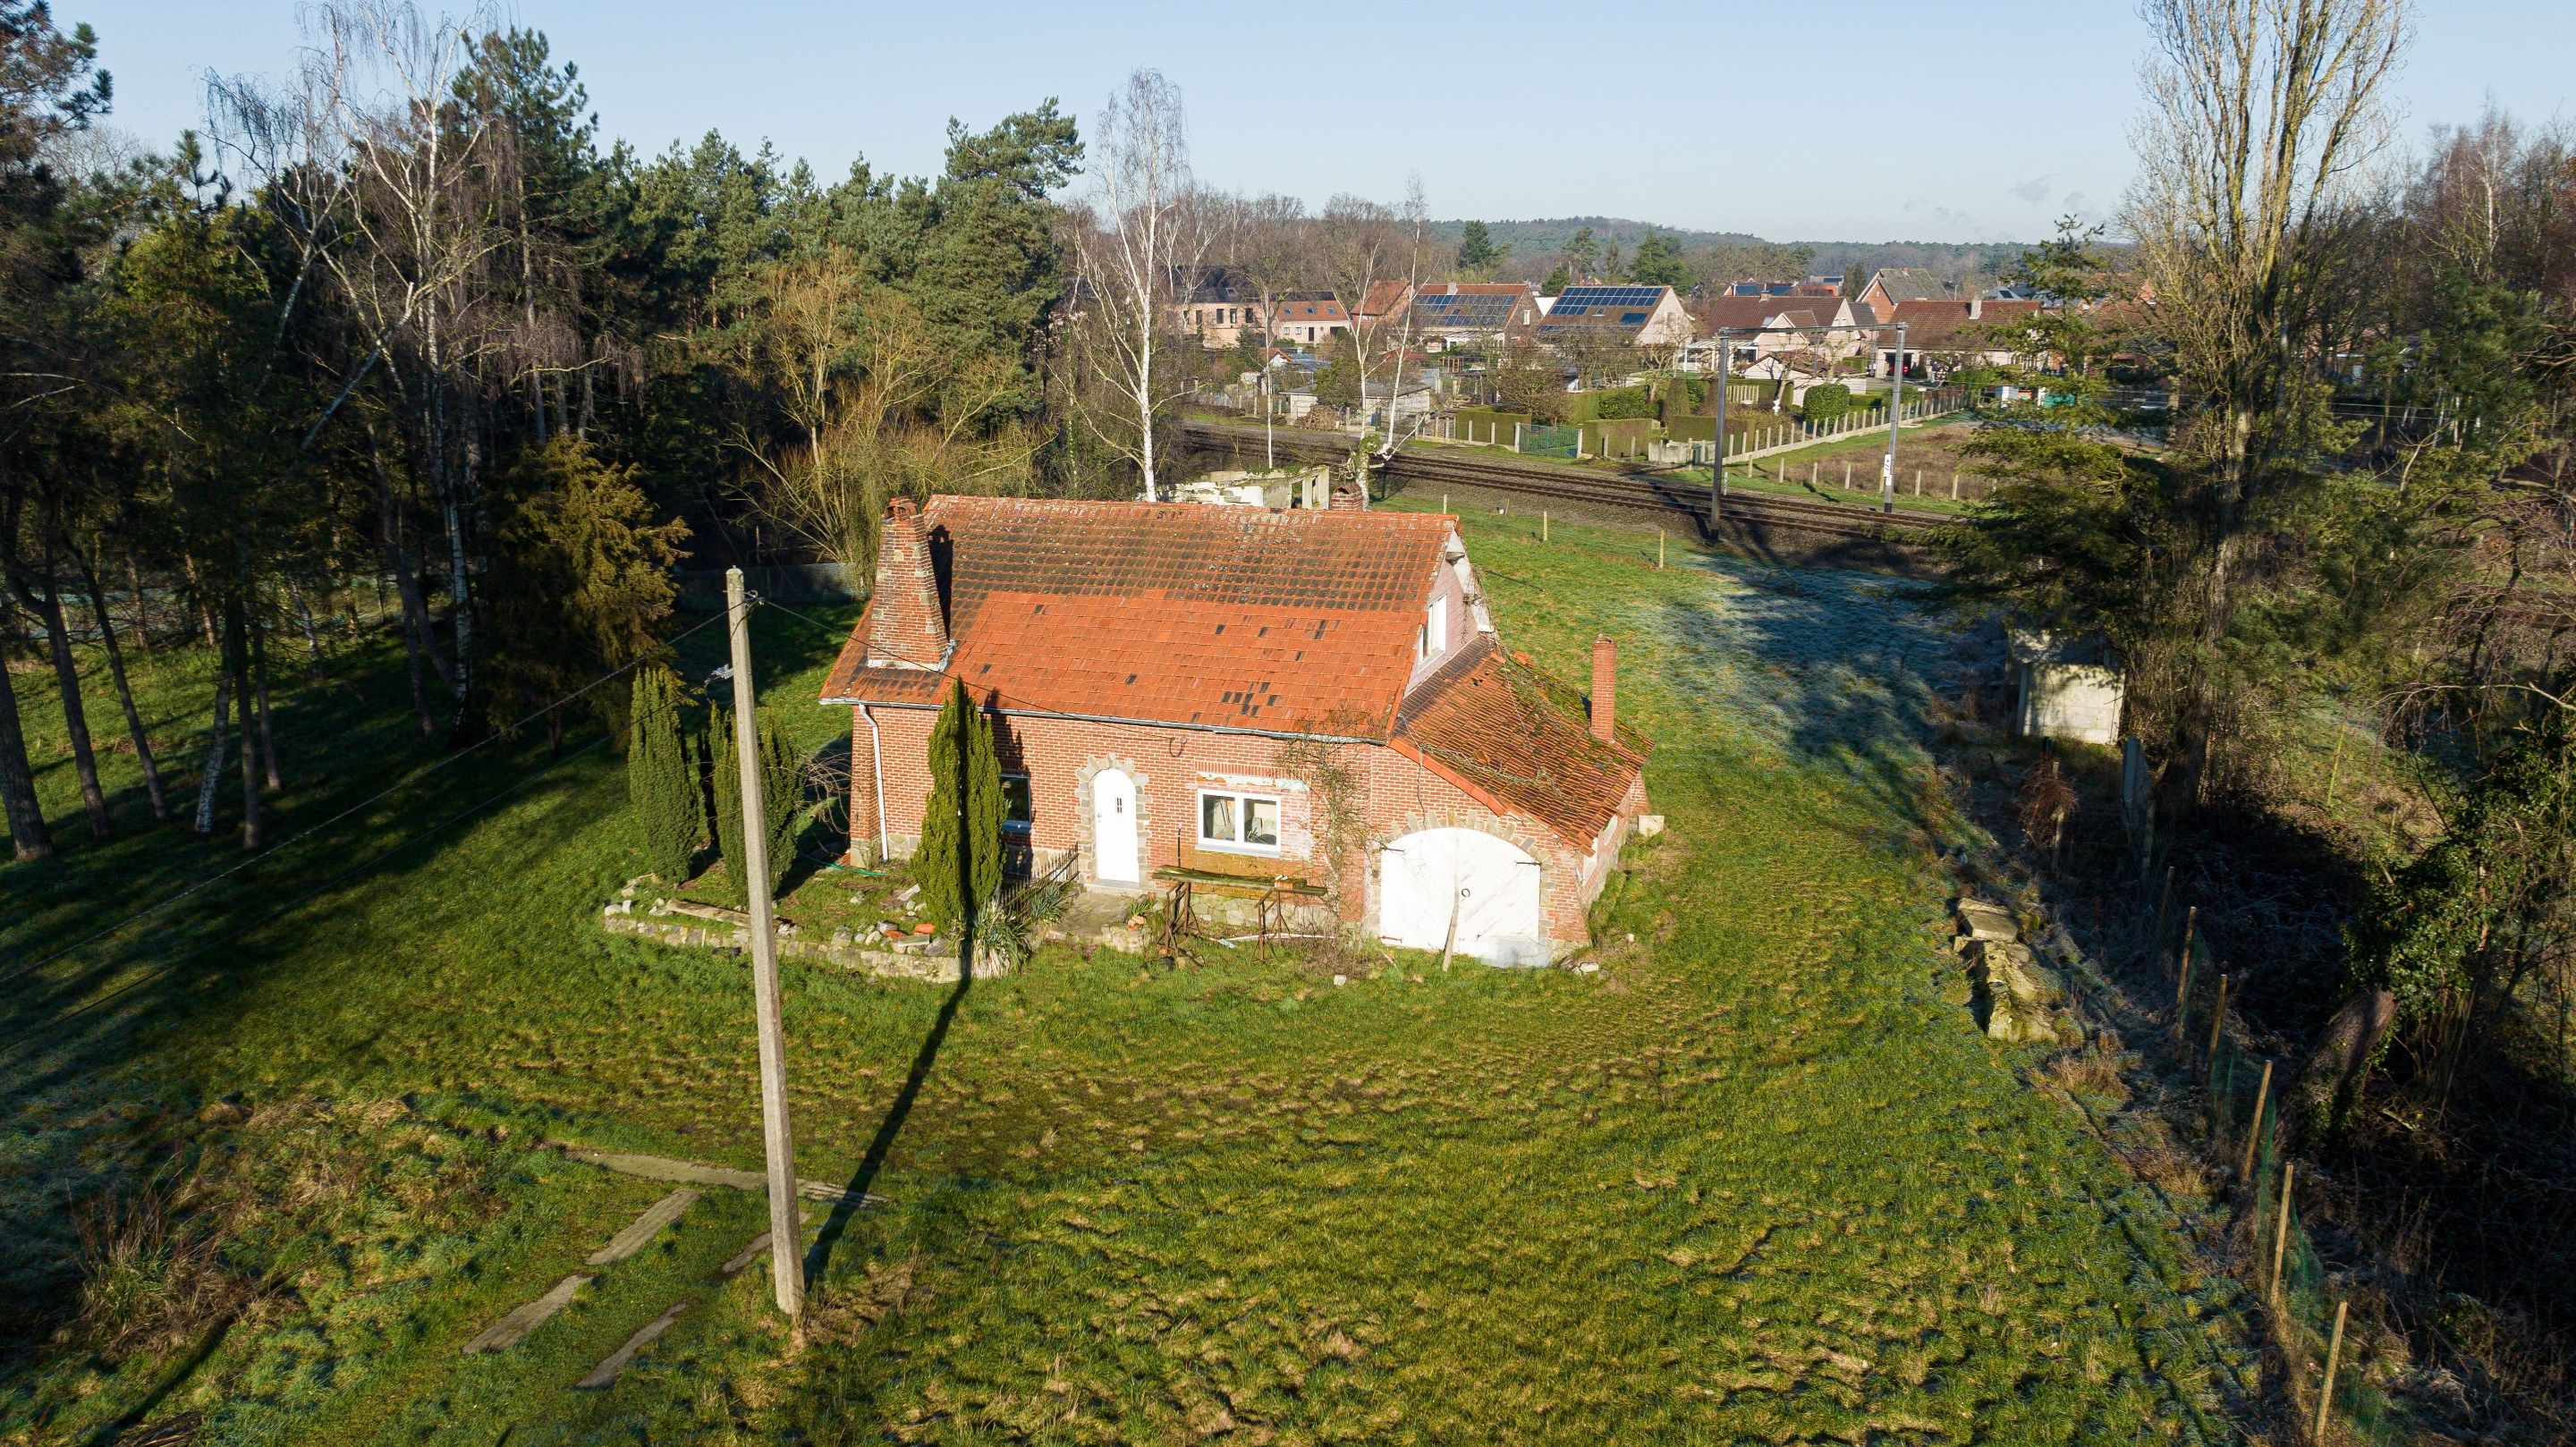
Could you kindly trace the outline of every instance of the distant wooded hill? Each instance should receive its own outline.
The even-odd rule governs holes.
[[[1718,252],[1732,264],[1720,270],[1752,272],[1766,268],[1784,269],[1805,252],[1803,271],[1820,273],[1855,272],[1864,280],[1870,271],[1884,267],[1920,267],[1952,279],[1997,276],[2024,248],[2024,243],[1829,242],[1774,242],[1749,234],[1666,227],[1626,218],[1582,216],[1562,218],[1486,222],[1493,245],[1510,248],[1510,257],[1526,267],[1553,260],[1578,230],[1589,226],[1598,242],[1616,242],[1625,256],[1650,232],[1666,237],[1685,253]],[[1454,245],[1463,230],[1463,219],[1432,223],[1448,243]]]

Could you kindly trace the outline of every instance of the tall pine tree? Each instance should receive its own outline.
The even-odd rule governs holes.
[[[991,724],[971,702],[961,681],[944,704],[930,740],[928,761],[932,782],[921,842],[911,865],[924,910],[944,932],[970,920],[997,894],[1002,878],[1001,829],[1005,807]]]
[[[697,848],[704,838],[704,798],[699,782],[696,753],[690,743],[681,717],[682,684],[666,666],[651,664],[639,669],[632,683],[627,768],[630,799],[644,843],[647,866],[664,884],[675,886],[687,881]]]
[[[755,721],[768,849],[766,888],[774,895],[794,856],[802,783],[797,750],[765,710],[755,710]],[[743,808],[733,722],[730,711],[717,710],[711,729],[718,840],[727,868],[729,897],[737,907],[747,906],[742,828]]]

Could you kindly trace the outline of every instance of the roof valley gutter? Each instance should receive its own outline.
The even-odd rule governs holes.
[[[1393,738],[1392,729],[1388,738],[1241,727],[1170,720],[1059,712],[1047,710],[1004,707],[997,710],[1005,716],[1085,722],[1271,738],[1306,740],[1334,743],[1385,745]],[[864,710],[874,707],[936,712],[941,704],[871,701],[843,697],[819,699],[821,706],[854,706]]]

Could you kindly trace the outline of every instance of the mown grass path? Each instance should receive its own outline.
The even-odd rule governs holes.
[[[539,1291],[634,1210],[635,1187],[522,1148],[533,1133],[747,1166],[759,1159],[747,988],[737,959],[605,938],[591,915],[626,866],[619,780],[595,757],[399,873],[354,887],[202,988],[135,1022],[163,1100],[393,1099],[468,1165],[492,1204],[430,1230],[441,1260],[375,1335],[310,1328],[336,1382],[210,1408],[208,1440],[565,1442],[655,1440],[1442,1442],[2217,1441],[2252,1369],[2228,1282],[2201,1274],[2187,1244],[2198,1218],[2129,1179],[2074,1115],[2021,1083],[2028,1057],[1977,1036],[1940,936],[1946,889],[1930,853],[1948,827],[1919,748],[1926,688],[1953,646],[1885,579],[1702,562],[1652,571],[1652,539],[1561,526],[1545,547],[1514,517],[1465,524],[1508,641],[1575,678],[1596,630],[1622,641],[1622,705],[1659,741],[1648,782],[1672,829],[1613,890],[1599,975],[1452,969],[1419,958],[1340,988],[1294,965],[1232,958],[1166,975],[1119,956],[1052,952],[1020,974],[954,991],[791,969],[788,1011],[801,1174],[862,1183],[896,1203],[826,1220],[808,1340],[790,1345],[767,1320],[762,1272],[711,1285],[712,1227],[689,1231],[538,1335],[516,1373],[453,1357],[490,1306]],[[678,1291],[700,1301],[606,1393],[571,1393],[578,1372]],[[792,663],[771,689],[818,741],[846,721],[802,704],[827,648],[771,614],[763,641]],[[228,1341],[201,1374],[210,1386],[258,1372],[293,1321]],[[521,1203],[588,1191],[591,1204],[552,1218]]]

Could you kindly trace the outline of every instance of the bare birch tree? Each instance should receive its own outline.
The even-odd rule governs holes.
[[[413,479],[426,488],[443,532],[450,611],[449,649],[443,658],[429,640],[426,608],[414,586],[403,588],[407,627],[454,697],[456,727],[468,721],[477,652],[473,579],[482,484],[486,363],[524,345],[532,324],[498,306],[496,265],[515,238],[503,215],[514,192],[503,133],[490,109],[456,101],[488,17],[426,19],[414,6],[394,0],[341,0],[310,12],[308,45],[293,81],[272,93],[246,83],[219,83],[215,97],[232,146],[279,197],[280,215],[311,269],[299,273],[280,313],[281,333],[303,292],[325,285],[359,334],[338,390],[313,421],[305,445],[374,378],[383,378]],[[394,478],[379,468],[380,514],[391,516]]]
[[[1114,420],[1094,414],[1085,419],[1106,444],[1135,463],[1148,501],[1160,497],[1156,426],[1190,386],[1185,369],[1172,364],[1169,312],[1205,256],[1211,237],[1210,208],[1197,192],[1189,162],[1184,111],[1179,91],[1157,72],[1141,68],[1112,97],[1094,124],[1092,192],[1067,218],[1079,289],[1074,308],[1082,319],[1079,341],[1120,415]]]
[[[1235,201],[1226,208],[1222,250],[1228,265],[1256,298],[1264,349],[1276,348],[1276,312],[1280,298],[1299,284],[1314,268],[1309,225],[1300,199],[1273,194]],[[1265,467],[1276,467],[1271,367],[1265,357],[1259,376],[1265,427]]]
[[[1395,315],[1363,329],[1357,318],[1372,289],[1385,282],[1402,282],[1408,297],[1430,278],[1436,251],[1428,232],[1427,207],[1418,176],[1411,180],[1404,202],[1396,207],[1350,195],[1335,196],[1327,205],[1320,223],[1329,276],[1354,316],[1353,338],[1363,415],[1368,405],[1372,376],[1386,377],[1387,428],[1373,454],[1379,462],[1392,455],[1397,443],[1394,414],[1406,357],[1413,339],[1415,311],[1409,303],[1395,309]]]

